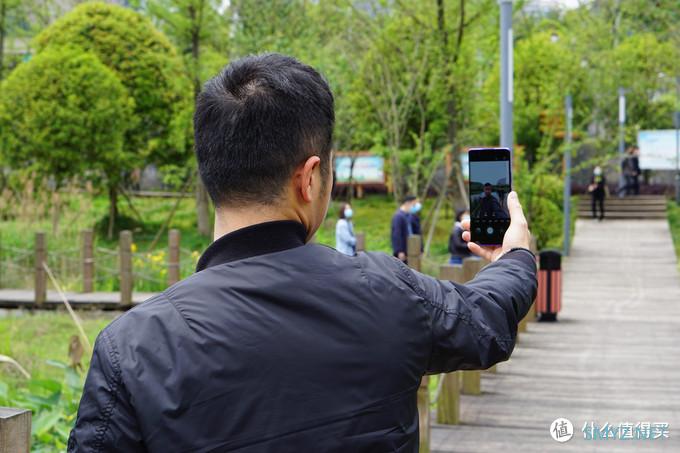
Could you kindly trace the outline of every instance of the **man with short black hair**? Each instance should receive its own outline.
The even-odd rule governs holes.
[[[290,57],[270,53],[233,62],[207,84],[197,100],[194,125],[199,172],[216,206],[215,239],[200,258],[195,274],[115,319],[98,337],[68,451],[107,452],[303,452],[418,451],[418,417],[415,397],[423,374],[466,369],[484,369],[511,356],[519,320],[526,314],[536,292],[535,259],[527,249],[530,235],[515,193],[508,196],[512,220],[502,247],[489,249],[470,243],[470,250],[493,261],[467,286],[437,280],[414,271],[387,254],[369,253],[347,256],[331,248],[308,242],[324,220],[330,199],[333,98],[326,82],[315,70]]]

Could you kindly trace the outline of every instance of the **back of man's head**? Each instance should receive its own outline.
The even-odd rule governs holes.
[[[334,100],[329,86],[318,72],[293,58],[277,54],[255,55],[232,62],[215,77],[207,82],[197,99],[194,117],[195,143],[198,165],[201,177],[216,206],[240,207],[255,204],[273,205],[279,201],[294,170],[308,158],[315,155],[321,159],[320,168],[325,177],[331,170],[330,158],[334,120]]]

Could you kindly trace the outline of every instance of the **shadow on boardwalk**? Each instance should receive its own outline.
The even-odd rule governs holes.
[[[564,263],[564,290],[563,309],[558,323],[530,323],[510,361],[499,365],[497,375],[485,374],[482,381],[483,396],[462,396],[461,409],[462,426],[435,425],[432,430],[432,452],[522,452],[645,451],[680,452],[680,276],[666,220],[629,220],[597,222],[579,219],[571,255]],[[669,424],[670,438],[638,441],[624,440],[585,440],[582,431],[585,421],[603,425],[608,422],[617,426],[622,422],[664,422]],[[553,441],[549,434],[550,422],[559,417],[568,418],[574,425],[574,437],[564,445]]]

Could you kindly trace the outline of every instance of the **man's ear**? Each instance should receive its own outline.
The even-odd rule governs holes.
[[[320,160],[319,156],[310,156],[299,168],[296,176],[299,180],[299,188],[298,186],[299,193],[303,200],[308,203],[312,202],[315,199],[314,192],[315,185],[323,183],[320,180],[318,175],[315,175],[315,171],[320,165]]]

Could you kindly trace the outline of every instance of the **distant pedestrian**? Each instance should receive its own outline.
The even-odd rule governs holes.
[[[346,255],[352,256],[356,255],[356,238],[353,229],[352,221],[353,213],[352,206],[348,203],[343,203],[339,210],[339,218],[336,224],[336,250]]]
[[[639,195],[640,191],[639,182],[639,178],[641,171],[639,164],[639,149],[636,145],[632,148],[631,163],[632,170],[631,181],[631,187],[633,195]]]
[[[414,222],[414,216],[421,208],[418,198],[412,195],[407,195],[403,200],[399,208],[393,216],[391,224],[391,238],[393,255],[405,263],[407,259],[407,244],[409,236],[419,231],[420,226],[419,221]],[[414,225],[416,229],[414,232]]]
[[[596,166],[593,171],[593,175],[591,179],[591,183],[588,187],[588,191],[591,196],[591,206],[593,219],[598,218],[597,214],[596,205],[599,205],[599,221],[603,220],[605,215],[604,206],[604,201],[606,194],[606,180],[604,175],[600,166]]]
[[[472,254],[469,249],[466,241],[464,241],[462,235],[464,230],[462,226],[462,222],[470,220],[470,215],[468,209],[459,209],[456,214],[456,221],[450,235],[448,248],[451,255],[449,264],[459,265],[463,264],[463,259],[470,257]]]
[[[639,194],[639,184],[638,179],[640,174],[639,161],[636,151],[637,147],[628,147],[625,156],[621,163],[621,169],[622,173],[623,185],[618,191],[618,195],[621,196],[635,195]]]

